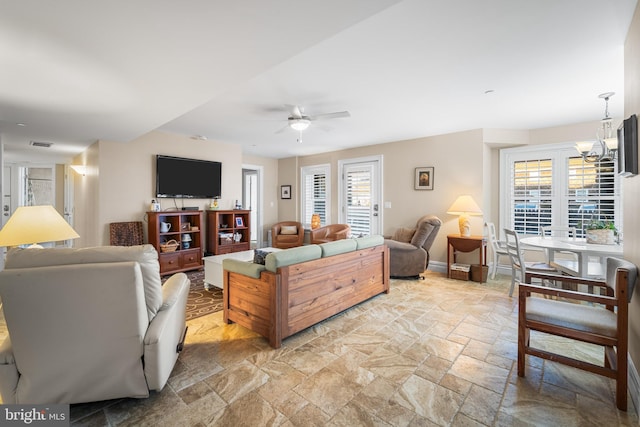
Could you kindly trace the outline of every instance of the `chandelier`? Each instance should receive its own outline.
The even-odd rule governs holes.
[[[588,141],[576,143],[576,148],[585,162],[592,163],[603,161],[612,161],[616,159],[618,148],[618,144],[617,137],[614,133],[612,127],[612,119],[609,115],[608,104],[609,99],[616,93],[613,92],[599,94],[599,98],[605,99],[605,115],[601,122],[601,126],[596,133],[596,142]]]

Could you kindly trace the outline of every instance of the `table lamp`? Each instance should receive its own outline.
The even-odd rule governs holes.
[[[482,215],[482,211],[474,200],[470,195],[460,195],[455,201],[448,210],[446,214],[459,215],[459,225],[460,235],[463,237],[468,237],[471,235],[470,228],[470,224],[469,215]]]
[[[319,214],[317,214],[313,213],[311,219],[311,229],[314,230],[320,227],[321,225],[321,218]]]
[[[18,207],[0,231],[0,247],[4,247],[24,245],[33,245],[29,247],[42,247],[37,243],[52,242],[73,239],[80,237],[75,231],[51,205],[43,205],[39,206],[28,206]]]

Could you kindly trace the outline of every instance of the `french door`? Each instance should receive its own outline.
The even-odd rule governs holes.
[[[382,222],[381,199],[381,168],[382,158],[377,156],[368,158],[346,160],[338,162],[341,173],[339,211],[340,222],[350,225],[352,236],[359,237],[380,234]]]

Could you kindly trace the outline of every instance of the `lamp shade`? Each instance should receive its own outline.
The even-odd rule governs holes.
[[[576,150],[581,154],[585,154],[589,153],[592,149],[593,145],[593,141],[582,141],[576,143]]]
[[[481,209],[470,195],[460,195],[455,201],[447,211],[448,214],[457,215],[465,214],[470,215],[481,215],[482,213]]]
[[[481,215],[482,211],[474,200],[470,195],[463,195],[458,197],[448,210],[447,213],[453,215],[459,215],[459,224],[460,236],[467,237],[471,236],[469,215]]]
[[[75,231],[51,205],[43,205],[41,206],[30,206],[18,207],[11,217],[0,231],[0,246],[15,246],[73,239],[80,237]]]

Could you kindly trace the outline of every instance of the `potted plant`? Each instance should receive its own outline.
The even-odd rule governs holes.
[[[586,243],[601,244],[615,244],[615,237],[617,234],[617,229],[612,221],[604,220],[596,220],[594,219],[585,225]]]

